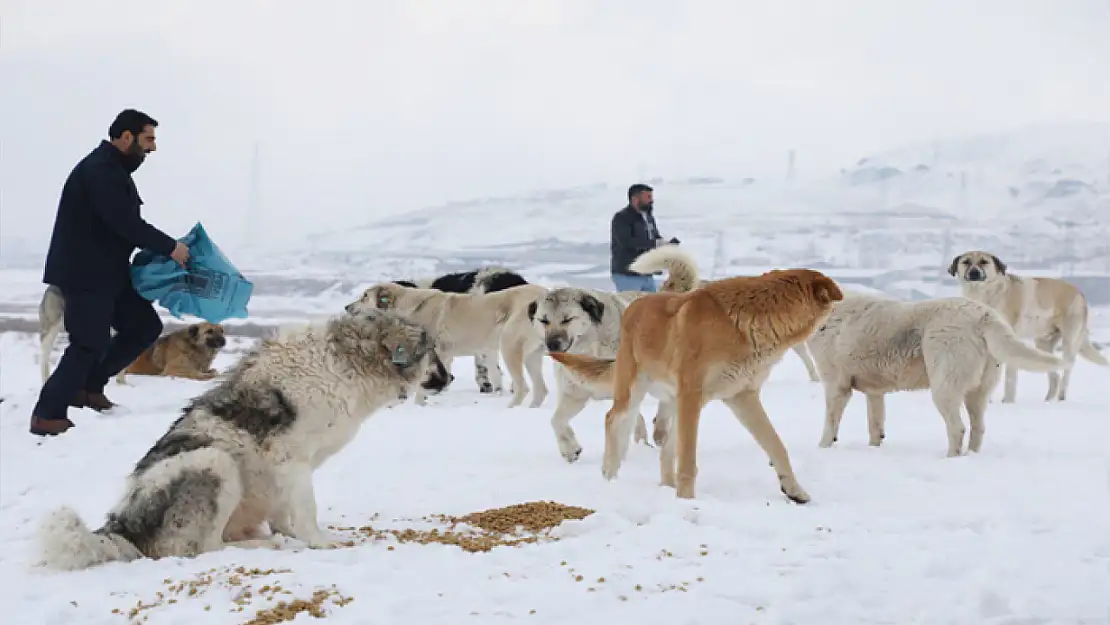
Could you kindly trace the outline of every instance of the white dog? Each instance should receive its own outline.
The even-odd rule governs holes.
[[[548,290],[543,286],[526,284],[491,293],[475,294],[450,293],[432,289],[411,288],[393,283],[382,283],[366,289],[359,299],[347,305],[345,309],[350,315],[377,309],[395,311],[425,326],[434,337],[436,351],[449,370],[455,357],[477,354],[483,354],[486,362],[495,362],[503,328],[511,317],[524,315],[529,304]],[[507,361],[514,389],[528,388],[523,379],[517,379],[516,374],[520,368]],[[491,384],[496,388],[503,386],[499,368],[488,367]],[[414,401],[422,406],[425,402],[425,395],[418,391]]]
[[[1038,348],[1050,353],[1060,344],[1065,364],[1062,375],[1056,371],[1048,372],[1049,387],[1045,400],[1066,400],[1071,370],[1078,355],[1101,366],[1110,366],[1109,362],[1090,341],[1088,326],[1088,306],[1085,296],[1074,286],[1057,278],[1028,278],[1009,273],[1005,264],[992,254],[980,251],[969,251],[954,258],[948,272],[959,280],[963,295],[992,307],[1011,325],[1020,338],[1034,339]],[[1007,365],[1002,403],[1010,403],[1016,400],[1017,370]]]
[[[100,529],[90,532],[73,509],[64,506],[49,517],[37,532],[44,566],[62,570],[83,569],[100,563],[149,557],[190,557],[234,544],[246,547],[275,546],[260,533],[265,522],[271,530],[315,547],[329,546],[336,539],[318,525],[312,472],[354,438],[363,422],[377,410],[405,400],[413,387],[442,391],[449,379],[423,328],[387,312],[372,311],[329,321],[326,326],[286,332],[273,340],[265,340],[229,371],[225,380],[190,402],[180,417],[137,464],[127,480],[125,493]]]
[[[989,397],[1000,377],[999,362],[1035,371],[1048,371],[1064,367],[1063,360],[1024,344],[997,312],[985,305],[962,297],[906,302],[875,295],[845,292],[845,298],[834,305],[830,315],[808,340],[826,395],[826,423],[819,446],[830,447],[837,439],[840,421],[854,389],[867,395],[869,444],[877,447],[885,436],[884,394],[900,391],[930,389],[934,403],[945,422],[948,439],[948,457],[960,455],[965,431],[960,411],[961,404],[967,407],[970,425],[969,451],[979,452],[985,431],[984,417]]]

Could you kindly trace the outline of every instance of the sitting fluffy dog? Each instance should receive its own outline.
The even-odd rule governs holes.
[[[979,452],[985,431],[984,418],[989,396],[1000,379],[999,362],[1034,371],[1052,371],[1064,366],[1063,360],[1024,344],[1000,315],[989,306],[961,297],[905,302],[876,295],[848,293],[808,341],[818,367],[826,396],[826,421],[820,447],[830,447],[837,439],[839,424],[854,389],[867,395],[869,444],[878,447],[885,435],[884,395],[896,391],[929,389],[948,430],[948,457],[960,455],[965,431],[959,408],[966,405],[970,422],[969,451]]]
[[[234,544],[245,547],[274,546],[274,541],[260,538],[262,523],[268,523],[271,530],[318,548],[331,545],[335,538],[319,527],[312,479],[314,470],[353,439],[363,422],[378,410],[404,401],[412,389],[443,390],[449,381],[423,327],[387,312],[369,311],[331,320],[324,325],[282,332],[276,339],[264,340],[229,370],[227,378],[189,403],[180,417],[137,464],[127,480],[126,491],[101,528],[90,533],[75,511],[65,506],[48,517],[38,531],[43,565],[58,569],[81,569],[105,562],[151,557],[190,557]]]
[[[367,288],[359,299],[347,305],[345,309],[350,315],[376,309],[396,311],[427,327],[434,336],[436,350],[449,370],[453,358],[464,355],[483,353],[496,355],[504,326],[511,317],[525,315],[528,304],[547,291],[545,287],[527,284],[492,293],[480,294],[459,294],[430,289],[411,288],[392,283],[384,283]],[[494,387],[501,387],[500,370],[492,367],[489,371]],[[426,403],[424,394],[418,392],[414,401],[422,405]],[[525,382],[513,378],[514,387],[519,388]]]
[[[148,348],[131,364],[116,376],[117,383],[126,384],[126,374],[178,377],[196,380],[210,380],[219,373],[211,366],[219,350],[226,345],[225,331],[221,325],[208,323],[198,323],[162,336],[152,346]]]

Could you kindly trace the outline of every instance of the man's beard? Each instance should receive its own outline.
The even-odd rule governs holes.
[[[139,145],[137,141],[134,141],[126,152],[122,153],[122,158],[125,169],[130,173],[135,172],[144,161],[146,156],[146,151]]]

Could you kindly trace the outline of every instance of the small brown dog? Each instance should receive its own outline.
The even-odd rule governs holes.
[[[224,329],[220,324],[199,323],[162,336],[131,364],[116,376],[117,383],[125,384],[126,374],[178,377],[196,380],[211,380],[219,373],[211,366],[219,350],[226,345]]]

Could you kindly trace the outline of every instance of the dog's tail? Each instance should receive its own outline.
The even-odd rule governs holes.
[[[547,352],[552,359],[564,366],[571,375],[592,390],[600,390],[610,393],[614,377],[614,359],[601,359],[583,355],[560,352]]]
[[[1110,363],[1104,355],[1100,353],[1100,348],[1090,340],[1088,332],[1084,330],[1082,343],[1079,350],[1079,355],[1090,362],[1103,366],[1110,366]]]
[[[662,288],[661,292],[674,292],[683,293],[691,291],[699,287],[700,278],[696,260],[687,252],[676,245],[665,245],[644,253],[638,257],[630,264],[629,269],[634,272],[647,275],[666,269],[669,275]]]
[[[987,310],[984,318],[983,333],[989,353],[1000,361],[1029,371],[1044,372],[1056,371],[1065,367],[1064,360],[1049,353],[1032,347],[1021,341],[1011,327],[994,310]]]
[[[37,532],[37,539],[41,556],[40,564],[48,568],[59,570],[78,570],[113,561],[130,561],[144,557],[136,546],[122,536],[105,530],[90,531],[74,509],[67,507],[62,507],[51,513],[42,523]]]
[[[527,280],[518,274],[506,268],[498,266],[487,266],[477,271],[474,283],[469,292],[473,294],[479,294],[496,292],[515,287],[530,284]]]

